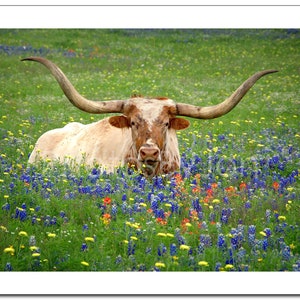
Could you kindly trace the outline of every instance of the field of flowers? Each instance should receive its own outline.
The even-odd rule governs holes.
[[[0,122],[1,143],[0,148],[0,271],[300,271],[300,245],[299,124],[299,62],[300,31],[293,30],[60,30],[0,30],[0,99],[1,103]],[[27,166],[27,160],[37,138],[45,131],[62,126],[71,121],[87,123],[102,117],[86,114],[71,107],[48,72],[37,64],[20,62],[20,59],[32,55],[47,57],[59,65],[81,93],[92,99],[125,99],[134,93],[157,96],[166,96],[181,102],[203,105],[211,105],[222,101],[249,76],[259,70],[277,68],[279,73],[266,76],[256,84],[233,112],[217,120],[191,120],[191,128],[178,133],[182,163],[181,169],[177,173],[148,180],[136,171],[120,168],[111,174],[82,166],[77,172],[64,165],[53,165],[47,161],[35,166]]]

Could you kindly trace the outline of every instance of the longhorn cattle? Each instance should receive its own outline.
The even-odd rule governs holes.
[[[267,70],[258,72],[247,79],[229,98],[217,105],[204,107],[175,102],[167,98],[154,98],[133,97],[127,100],[95,101],[88,100],[79,94],[62,71],[52,62],[44,58],[38,57],[30,57],[22,60],[39,62],[48,68],[59,84],[64,93],[71,103],[81,110],[92,114],[115,113],[120,113],[121,115],[114,116],[86,125],[77,122],[71,123],[62,128],[52,130],[45,133],[39,138],[29,158],[29,163],[34,163],[41,159],[49,159],[70,164],[74,161],[77,165],[83,163],[88,166],[100,165],[106,168],[109,172],[113,172],[115,167],[127,165],[141,171],[145,176],[150,177],[157,175],[170,173],[180,168],[180,157],[176,131],[189,127],[189,121],[177,116],[184,116],[199,119],[210,119],[219,117],[231,111],[239,102],[256,81],[266,74],[277,72],[276,70]]]

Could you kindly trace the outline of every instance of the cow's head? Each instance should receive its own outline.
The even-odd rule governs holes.
[[[128,163],[143,171],[144,174],[150,176],[156,174],[173,171],[179,168],[179,162],[173,161],[171,163],[167,157],[171,151],[167,148],[173,145],[168,145],[170,138],[175,136],[175,131],[187,128],[189,125],[189,121],[176,117],[177,110],[174,101],[166,98],[150,99],[136,97],[128,100],[124,107],[124,114],[121,116],[114,116],[109,118],[110,124],[118,128],[129,128],[132,134],[133,150],[126,159]]]
[[[165,161],[164,152],[166,146],[171,132],[178,130],[188,127],[189,123],[187,120],[177,118],[177,116],[185,116],[200,119],[210,119],[219,117],[228,113],[234,108],[258,79],[267,74],[278,72],[275,70],[267,70],[258,72],[250,77],[228,98],[217,105],[204,107],[182,103],[176,103],[169,99],[158,99],[132,98],[127,100],[93,101],[87,99],[80,95],[70,82],[62,71],[53,63],[45,58],[35,57],[31,57],[23,60],[37,61],[47,67],[58,82],[66,96],[73,105],[86,112],[95,114],[110,113],[120,113],[124,115],[112,117],[109,120],[110,124],[119,128],[130,128],[132,133],[133,151],[134,149],[133,157],[129,157],[128,161],[133,158],[132,164],[143,170],[145,175],[153,175],[162,172],[167,173],[161,165]],[[168,171],[172,171],[179,166],[179,160],[177,166],[170,167]],[[161,171],[157,169],[159,165]]]

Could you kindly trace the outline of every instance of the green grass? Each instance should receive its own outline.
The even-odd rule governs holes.
[[[299,32],[283,30],[0,30],[0,99],[1,103],[0,124],[0,197],[2,209],[0,213],[0,270],[27,271],[84,271],[88,270],[107,271],[155,270],[168,271],[213,271],[217,269],[229,271],[291,271],[300,269],[299,200],[299,49],[300,45]],[[38,137],[47,130],[63,126],[72,120],[86,123],[106,117],[86,114],[74,108],[63,95],[56,82],[42,65],[19,60],[31,55],[40,55],[52,60],[65,72],[78,91],[93,100],[124,99],[135,93],[147,96],[166,96],[177,101],[205,106],[219,103],[232,93],[243,81],[255,72],[265,69],[278,69],[278,73],[261,78],[233,111],[219,119],[202,121],[191,119],[191,127],[178,135],[182,157],[181,180],[168,177],[146,182],[139,174],[120,169],[118,174],[103,174],[83,168],[77,173],[64,166],[51,166],[46,163],[33,167],[27,167],[27,159]],[[255,226],[254,242],[248,235],[251,226]],[[198,265],[199,261],[207,262],[207,266]],[[107,196],[111,203],[103,203]],[[180,249],[182,243],[189,248]],[[221,246],[222,236],[226,244]],[[221,219],[226,211],[230,213]]]

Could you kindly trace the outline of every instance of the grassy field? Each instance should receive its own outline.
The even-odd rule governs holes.
[[[300,271],[300,241],[299,128],[299,64],[300,32],[295,30],[200,30],[0,30],[0,132],[1,136],[0,153],[0,271],[254,271]],[[55,80],[43,66],[19,60],[32,55],[45,57],[53,61],[63,70],[80,93],[93,100],[125,99],[136,93],[151,96],[166,96],[177,101],[206,106],[219,103],[232,93],[243,81],[255,72],[266,69],[276,69],[280,72],[261,78],[235,109],[227,115],[215,120],[191,120],[191,127],[178,134],[183,166],[176,175],[147,180],[138,173],[121,168],[114,174],[101,173],[98,169],[73,171],[66,166],[52,166],[46,162],[34,167],[28,167],[27,161],[37,139],[44,131],[63,126],[72,120],[87,123],[106,117],[84,113],[73,107],[63,95]]]

